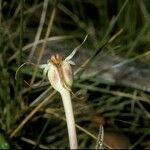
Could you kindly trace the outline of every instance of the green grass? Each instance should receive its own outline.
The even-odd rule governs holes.
[[[25,62],[29,62],[41,64],[49,59],[50,55],[58,51],[66,56],[78,45],[82,42],[86,34],[89,33],[88,38],[82,47],[86,50],[81,57],[82,48],[78,51],[79,61],[76,67],[77,68],[86,61],[89,57],[93,58],[83,71],[75,75],[73,90],[76,95],[84,98],[80,99],[73,98],[74,111],[77,125],[81,126],[85,131],[77,128],[79,144],[79,148],[95,148],[96,140],[94,137],[98,136],[100,122],[102,123],[106,132],[122,132],[129,140],[132,148],[139,148],[143,149],[150,148],[149,141],[150,136],[149,123],[149,104],[150,95],[147,91],[121,85],[117,85],[108,81],[104,81],[99,74],[93,75],[88,74],[85,77],[84,72],[94,63],[97,58],[101,59],[105,55],[119,56],[127,61],[119,63],[122,65],[137,62],[143,63],[147,62],[149,64],[150,37],[149,0],[127,0],[123,1],[97,0],[78,1],[72,0],[58,1],[57,9],[54,1],[37,1],[32,2],[21,0],[14,0],[9,3],[7,1],[1,0],[0,3],[0,92],[0,127],[10,136],[23,120],[31,113],[33,114],[15,136],[17,137],[9,139],[14,140],[21,147],[28,147],[35,148],[39,146],[42,148],[68,148],[69,144],[67,136],[67,128],[64,119],[64,113],[63,106],[58,93],[54,93],[49,100],[50,94],[53,92],[46,78],[41,84],[42,77],[42,70],[35,71],[35,66],[31,65],[26,65],[19,71],[17,80],[15,80],[15,74],[18,67]],[[29,105],[36,99],[46,102],[33,113],[35,106],[31,107]],[[35,52],[32,46],[25,50],[25,47],[34,42],[38,32],[39,36],[36,41],[43,39],[43,42],[35,46]],[[92,57],[101,46],[111,39],[113,35],[118,35],[113,40],[103,47],[96,57]],[[47,10],[43,10],[43,4],[47,5]],[[41,14],[45,12],[45,16],[41,21]],[[39,25],[43,20],[43,25],[39,30]],[[49,37],[54,39],[52,40],[46,41]],[[27,83],[33,83],[29,86]]]

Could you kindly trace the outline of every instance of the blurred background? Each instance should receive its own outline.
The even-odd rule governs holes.
[[[72,89],[76,97],[72,95],[72,98],[77,129],[78,140],[80,149],[94,149],[96,144],[100,125],[104,126],[104,147],[107,149],[128,149],[150,149],[150,114],[149,110],[150,98],[150,18],[149,10],[150,10],[149,0],[55,0],[36,0],[32,1],[28,0],[16,0],[10,1],[4,0],[0,0],[0,148],[33,148],[52,149],[69,148],[69,144],[66,123],[64,119],[65,115],[62,102],[59,93],[50,96],[53,91],[46,77],[43,76],[43,72],[31,63],[39,65],[47,63],[51,55],[58,53],[62,54],[64,58],[70,54],[74,48],[81,44],[87,33],[88,37],[73,59],[76,64],[73,68],[74,73],[78,68],[83,70],[74,76],[74,84]],[[48,99],[46,103],[35,111],[30,117],[29,116],[44,99]],[[13,135],[14,131],[28,116],[29,118],[17,132]],[[81,67],[84,62],[90,58],[92,58],[90,62],[85,66]],[[26,63],[18,72],[17,69],[24,63]],[[17,75],[15,80],[16,70]]]

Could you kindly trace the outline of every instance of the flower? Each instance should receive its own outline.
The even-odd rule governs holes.
[[[59,92],[64,88],[71,92],[71,87],[73,83],[73,75],[71,67],[71,65],[75,65],[75,63],[71,60],[72,58],[80,47],[81,47],[86,40],[88,35],[89,34],[87,34],[84,39],[83,42],[74,49],[71,54],[64,59],[61,55],[57,54],[56,55],[52,55],[50,59],[47,64],[40,65],[39,67],[45,70],[43,71],[44,75],[48,75],[48,78],[53,88]]]
[[[60,92],[64,89],[62,88],[68,89],[66,90],[71,91],[71,87],[73,83],[73,75],[71,67],[70,62],[69,60],[64,60],[62,56],[58,54],[54,55],[52,55],[50,60],[48,62],[48,78],[51,84],[54,89]]]

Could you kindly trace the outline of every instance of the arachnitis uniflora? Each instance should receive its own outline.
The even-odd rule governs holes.
[[[77,149],[78,147],[76,130],[75,126],[75,122],[72,105],[71,96],[71,89],[73,82],[73,74],[71,64],[73,65],[76,64],[72,61],[71,60],[74,55],[79,47],[83,44],[87,37],[87,35],[81,45],[77,46],[73,51],[67,58],[63,59],[63,57],[62,56],[58,54],[54,55],[51,56],[50,60],[48,60],[48,64],[44,64],[39,67],[44,69],[44,74],[47,75],[48,78],[50,83],[54,89],[60,93],[63,103],[66,117],[68,132],[70,145],[70,149]]]

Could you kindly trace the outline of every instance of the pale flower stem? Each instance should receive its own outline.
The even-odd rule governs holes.
[[[73,111],[72,105],[70,92],[67,90],[65,89],[60,93],[62,98],[65,111],[66,118],[68,131],[70,145],[70,149],[78,149],[77,137],[76,133],[75,122]]]

